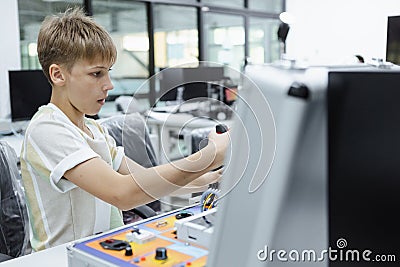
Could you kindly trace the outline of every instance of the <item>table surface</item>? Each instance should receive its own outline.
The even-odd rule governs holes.
[[[63,244],[55,247],[23,256],[0,263],[0,266],[31,266],[52,267],[56,266],[61,267],[68,266],[68,261],[67,257],[66,248],[67,244]]]

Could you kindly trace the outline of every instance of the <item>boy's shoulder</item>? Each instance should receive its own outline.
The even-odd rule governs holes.
[[[61,111],[58,107],[51,103],[38,107],[38,111],[34,115],[30,121],[26,133],[29,135],[35,132],[35,133],[40,135],[47,131],[50,132],[56,132],[63,131],[66,129],[73,129],[74,126],[67,116]]]
[[[50,114],[55,112],[56,111],[52,106],[52,104],[48,103],[50,104],[43,105],[39,107],[37,111],[34,115],[31,120],[33,120],[40,116],[41,115],[46,114]]]
[[[53,122],[61,123],[63,124],[68,123],[68,117],[60,110],[53,104],[49,103],[49,104],[39,107],[36,113],[34,114],[29,123],[29,126],[33,126],[38,125],[45,123]]]

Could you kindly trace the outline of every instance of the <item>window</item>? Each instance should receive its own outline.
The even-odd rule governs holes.
[[[37,38],[41,24],[45,17],[52,14],[65,11],[69,7],[78,6],[76,5],[82,6],[82,0],[67,0],[63,1],[61,0],[57,1],[43,0],[18,0],[18,1],[20,32],[21,65],[21,69],[41,69],[41,67],[37,55]]]
[[[149,92],[149,88],[147,83],[145,83],[149,76],[149,41],[147,27],[146,7],[144,3],[122,0],[95,0],[93,3],[93,18],[100,24],[108,30],[117,48],[118,58],[110,73],[115,88],[109,92],[110,98],[112,99],[120,95],[134,95],[138,99],[145,97],[142,101],[145,101],[144,105],[149,106],[147,97]]]
[[[204,25],[206,50],[205,48],[206,61],[217,62],[221,64],[227,65],[235,69],[235,70],[230,77],[237,82],[240,77],[233,76],[239,72],[242,68],[244,63],[244,47],[245,43],[244,20],[244,16],[232,15],[228,15],[209,12],[205,14]]]
[[[154,9],[154,28],[155,50],[155,65],[158,69],[163,68],[190,63],[197,65],[198,59],[198,37],[196,8],[192,7],[183,7],[168,5],[156,5]]]
[[[147,106],[153,105],[159,90],[158,81],[147,82],[148,78],[162,69],[174,66],[184,65],[188,67],[197,66],[200,59],[231,67],[236,70],[230,73],[229,68],[225,68],[225,75],[232,77],[234,83],[238,82],[240,77],[236,77],[243,68],[245,57],[249,57],[252,62],[257,63],[272,62],[279,58],[279,44],[277,40],[277,28],[279,24],[278,14],[284,10],[284,0],[160,0],[156,1],[150,0],[18,0],[21,43],[21,63],[22,69],[41,69],[36,53],[37,35],[41,24],[46,15],[63,12],[69,7],[84,6],[97,22],[106,28],[110,33],[118,49],[118,58],[110,74],[114,85],[114,90],[110,91],[110,101],[121,95],[133,95]],[[198,25],[198,21],[202,21],[203,25]],[[248,43],[244,43],[247,37]]]
[[[247,0],[249,1],[248,6],[249,4],[249,9],[265,12],[272,13],[280,13],[284,10],[282,9],[283,5],[283,0]]]
[[[217,0],[219,1],[211,0],[201,0],[202,3],[218,6],[223,6],[231,8],[243,8],[244,6],[244,0]]]
[[[275,61],[279,59],[279,42],[277,37],[277,33],[279,25],[279,21],[275,19],[257,18],[251,17],[249,20],[249,55],[251,63],[264,63],[271,62]]]

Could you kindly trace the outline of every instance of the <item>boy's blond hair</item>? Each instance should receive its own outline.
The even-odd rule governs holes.
[[[87,60],[91,61],[100,58],[107,62],[110,62],[111,65],[115,63],[117,53],[116,48],[110,36],[106,30],[95,22],[92,18],[86,16],[80,7],[70,8],[63,13],[46,17],[42,24],[38,37],[37,48],[39,60],[45,75],[50,82],[49,71],[50,64],[58,64],[64,67],[70,72],[74,63],[80,60]]]

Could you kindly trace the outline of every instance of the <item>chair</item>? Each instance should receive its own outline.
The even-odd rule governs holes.
[[[134,113],[117,115],[104,119],[99,120],[100,124],[107,129],[108,133],[115,139],[117,146],[124,146],[125,155],[139,164],[147,168],[158,165],[159,163],[154,149],[151,142],[149,133],[146,126],[144,119],[138,112]],[[124,214],[124,222],[127,223],[134,221],[134,214],[135,214],[144,219],[156,215],[156,211],[160,211],[161,206],[159,201],[155,201],[146,205],[140,206],[128,211],[123,212]]]
[[[17,164],[18,160],[15,152],[11,146],[5,141],[0,141],[0,198],[1,202],[0,211],[0,261],[4,261],[13,258],[26,254],[29,247],[29,223],[21,179]]]

